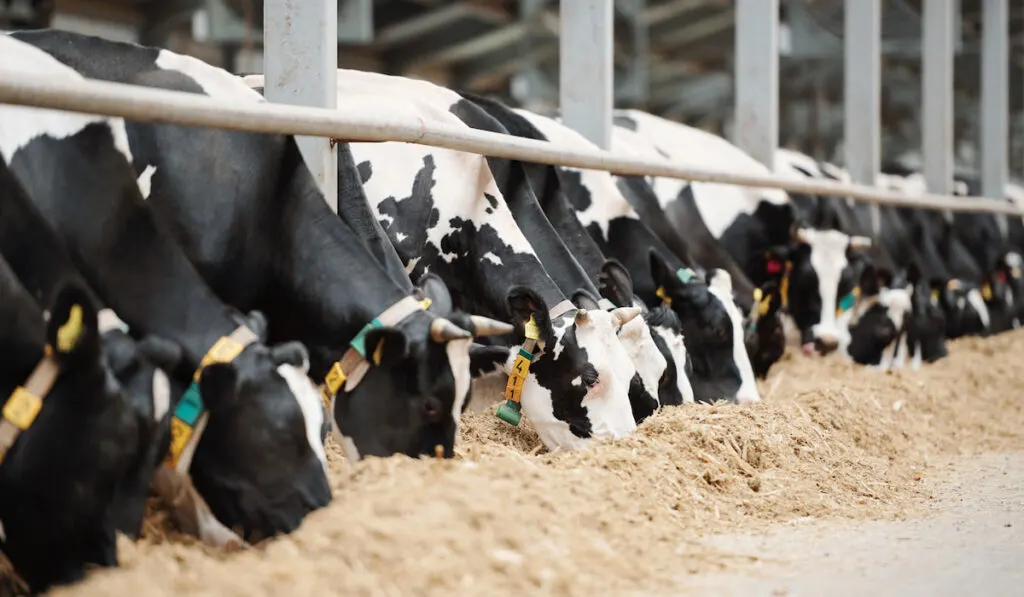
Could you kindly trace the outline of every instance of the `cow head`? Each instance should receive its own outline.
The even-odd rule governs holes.
[[[766,377],[772,365],[778,361],[784,353],[786,340],[780,313],[782,301],[780,287],[777,281],[769,280],[766,284],[755,290],[752,310],[745,322],[745,344],[755,376],[762,379]]]
[[[997,258],[993,268],[984,275],[980,289],[981,295],[989,312],[990,320],[989,333],[996,334],[1019,327],[1024,287],[1024,276],[1018,254],[1011,252]]]
[[[154,395],[168,397],[151,363],[142,355],[115,358],[101,337],[96,308],[87,290],[74,282],[63,284],[48,307],[48,322],[26,292],[11,294],[13,276],[6,270],[0,283],[4,312],[2,333],[7,351],[17,344],[16,352],[6,352],[3,367],[5,406],[11,406],[15,387],[29,384],[29,376],[44,356],[44,343],[52,348],[52,360],[58,368],[52,387],[41,396],[43,405],[29,427],[18,436],[0,465],[0,543],[6,556],[33,591],[82,579],[89,565],[116,566],[115,530],[141,525],[141,514],[131,521],[116,508],[143,502],[148,492],[147,477],[152,475],[154,461],[143,462],[153,454],[156,424],[151,417],[140,417],[137,406],[151,411]],[[177,351],[152,338],[141,343],[162,344],[167,350],[151,356],[163,366],[174,366]]]
[[[721,269],[709,273],[706,279],[702,279],[690,270],[673,271],[657,251],[651,250],[649,254],[653,278],[664,306],[671,308],[678,316],[692,367],[691,383],[695,400],[699,402],[709,402],[721,399],[743,402],[754,402],[760,400],[749,359],[743,341],[742,317],[732,297],[731,277]]]
[[[442,446],[443,456],[452,457],[460,418],[468,403],[471,387],[470,346],[474,337],[510,333],[513,326],[483,317],[467,315],[454,309],[449,289],[439,277],[429,273],[420,279],[416,294],[418,299],[429,301],[426,310],[416,311],[395,325],[375,328],[366,334],[366,347],[376,347],[370,370],[354,388],[339,391],[334,412],[340,442],[352,461],[365,456],[386,456],[397,453],[415,456],[435,453],[436,446]]]
[[[946,321],[945,314],[939,303],[939,289],[932,286],[923,278],[920,269],[912,263],[907,272],[907,282],[914,288],[911,297],[911,312],[907,321],[907,341],[912,360],[912,367],[917,370],[922,362],[932,363],[947,356],[946,337]]]
[[[952,278],[944,282],[936,281],[937,299],[945,314],[946,324],[946,336],[950,339],[955,339],[966,336],[983,336],[987,334],[990,322],[990,318],[988,308],[982,295],[982,290],[978,284],[956,278]]]
[[[319,394],[306,374],[309,364],[308,352],[301,343],[291,342],[266,346],[266,320],[260,312],[252,311],[243,322],[260,340],[248,345],[231,363],[212,363],[203,368],[199,382],[203,404],[209,414],[207,425],[196,448],[189,472],[196,488],[216,518],[227,528],[238,529],[245,541],[255,541],[294,530],[308,513],[329,503],[331,495],[326,476],[326,458],[321,437],[324,413]]]
[[[817,352],[826,354],[838,348],[843,334],[836,319],[853,304],[856,284],[856,272],[855,261],[860,257],[859,250],[871,247],[871,240],[865,237],[849,236],[839,231],[814,229],[794,225],[791,244],[771,249],[765,253],[766,271],[780,280],[782,304],[800,331],[802,348],[806,354]]]
[[[840,342],[838,348],[856,363],[886,369],[898,362],[901,349],[905,350],[905,322],[911,311],[912,285],[894,286],[889,272],[878,269],[871,262],[864,262],[859,278],[854,304],[839,315]]]
[[[635,318],[620,329],[618,336],[630,356],[647,392],[656,397],[659,405],[677,405],[687,402],[693,402],[693,392],[686,369],[687,360],[686,351],[678,318],[668,308],[658,307],[645,313],[643,318]],[[603,297],[617,305],[633,305],[635,300],[631,277],[626,269],[615,260],[607,260],[597,278]]]
[[[516,337],[524,339],[526,326],[531,319],[537,328],[539,338],[521,395],[522,408],[548,449],[576,449],[584,446],[590,438],[622,437],[636,427],[629,396],[631,389],[635,390],[635,369],[615,332],[641,313],[637,307],[616,308],[609,311],[581,309],[564,300],[552,312],[545,301],[531,289],[517,286],[510,289],[507,296],[508,309],[517,325]],[[473,370],[479,374],[493,368],[486,363],[502,361],[505,373],[510,371],[521,347],[474,347]]]

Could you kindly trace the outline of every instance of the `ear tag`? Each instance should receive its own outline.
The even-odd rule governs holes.
[[[536,322],[533,314],[531,314],[530,318],[524,326],[524,334],[527,339],[534,340],[539,340],[540,336],[540,329]]]
[[[780,285],[780,292],[782,307],[784,308],[788,306],[789,275],[788,274],[789,269],[787,266],[787,274],[783,276]]]
[[[432,304],[432,299],[428,298],[430,297],[426,297],[419,301],[420,306],[424,310],[428,310]]]
[[[777,259],[771,258],[766,263],[766,269],[767,273],[772,274],[776,274],[781,273],[783,268],[781,262]]]
[[[983,299],[987,301],[991,300],[993,296],[992,289],[990,284],[986,282],[982,287],[981,292]]]
[[[381,339],[378,343],[373,353],[373,361],[376,366],[379,366],[381,362],[383,345],[385,340]]]
[[[938,305],[939,301],[939,289],[932,289],[930,295],[930,300],[932,305]]]
[[[58,328],[56,342],[58,351],[62,353],[67,353],[74,349],[82,334],[83,330],[83,314],[82,307],[75,303],[71,308],[66,322]]]
[[[663,287],[659,286],[656,291],[656,296],[662,300],[666,304],[671,306],[672,301]]]
[[[762,316],[766,315],[770,307],[772,295],[766,295],[763,300],[759,302],[758,307],[758,313]]]
[[[347,375],[342,368],[340,362],[335,362],[329,370],[325,378],[326,389],[333,395],[338,393],[347,380]]]
[[[859,288],[855,287],[852,291],[843,297],[839,303],[836,312],[837,317],[846,312],[852,309],[856,302],[856,300],[859,295]]]
[[[954,278],[949,280],[946,285],[947,289],[955,291],[961,289],[961,282],[957,279]]]
[[[521,395],[532,361],[533,355],[524,348],[520,348],[508,377],[504,394],[505,402],[500,405],[495,413],[496,417],[514,426],[518,426],[521,421]]]
[[[761,301],[763,297],[763,293],[762,289],[758,288],[754,288],[753,293],[753,298],[755,302],[759,302]]]
[[[676,273],[678,279],[684,284],[688,283],[695,275],[694,271],[688,268],[680,268]]]

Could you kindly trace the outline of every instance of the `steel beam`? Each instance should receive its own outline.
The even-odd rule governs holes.
[[[985,0],[983,5],[982,50],[981,133],[980,148],[982,183],[981,195],[999,199],[1005,197],[1005,185],[1008,174],[1009,92],[1009,47],[1008,43],[1009,13],[1007,0]]]
[[[734,142],[753,157],[773,169],[775,151],[778,144],[778,102],[779,76],[778,39],[779,19],[778,0],[736,0],[735,61],[735,113]]]
[[[263,29],[264,35],[265,97],[271,102],[334,109],[337,101],[337,2],[311,2],[304,0],[265,0]],[[314,137],[297,137],[296,141],[305,161],[322,190],[329,205],[337,213],[337,152],[331,139]]]
[[[612,0],[575,0],[560,2],[560,102],[562,119],[565,125],[575,130],[604,150],[610,148],[613,105],[614,75],[613,53],[614,37],[613,21],[614,9]]]
[[[953,111],[954,35],[955,10],[959,7],[957,0],[923,0],[922,105],[922,121],[921,128],[923,172],[929,190],[934,193],[947,194],[952,192],[954,145]]]
[[[881,123],[880,63],[881,45],[881,0],[846,0],[845,4],[844,29],[844,147],[846,167],[855,183],[874,186],[880,165]],[[872,234],[877,238],[880,231],[880,217],[878,205],[871,205]]]

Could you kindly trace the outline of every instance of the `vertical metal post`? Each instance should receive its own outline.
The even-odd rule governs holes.
[[[603,149],[610,147],[614,95],[613,45],[614,37],[613,14],[613,0],[573,0],[560,2],[560,100],[562,121],[567,126],[575,130]]]
[[[735,4],[735,113],[734,142],[753,157],[770,168],[774,168],[774,154],[778,144],[778,97],[779,93],[778,56],[779,0],[737,0]]]
[[[921,127],[923,174],[929,189],[933,193],[950,194],[952,190],[954,133],[953,122],[953,64],[955,11],[959,4],[956,0],[923,0],[922,59],[923,63],[922,92],[922,120]]]
[[[337,91],[337,1],[284,0],[264,0],[264,47],[265,97],[272,102],[334,109],[336,107]],[[337,154],[331,139],[311,137],[296,137],[297,142],[305,161],[321,188],[329,205],[337,213]]]
[[[880,0],[845,0],[844,50],[844,146],[846,167],[855,183],[874,186],[880,166],[881,116],[880,72],[881,68],[881,11]],[[876,203],[870,206],[872,232],[876,239],[880,232],[880,208]]]
[[[1008,173],[1009,89],[1009,47],[1008,43],[1009,13],[1007,0],[985,0],[983,6],[983,18],[981,118],[981,153],[982,195],[1001,200],[1005,195],[1005,185]]]

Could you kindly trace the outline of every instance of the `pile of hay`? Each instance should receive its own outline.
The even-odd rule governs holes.
[[[703,406],[670,409],[643,423],[632,437],[572,453],[546,453],[528,424],[512,429],[486,412],[467,414],[455,460],[371,459],[353,466],[330,449],[334,501],[329,507],[310,516],[296,533],[235,555],[218,554],[192,542],[163,537],[161,524],[147,525],[147,538],[137,545],[121,541],[122,570],[96,572],[82,585],[54,592],[58,595],[292,595],[337,595],[546,594],[573,595],[654,593],[679,587],[691,571],[730,565],[727,557],[706,551],[696,540],[703,534],[722,530],[751,529],[797,517],[895,518],[908,515],[928,497],[921,479],[932,473],[931,462],[978,450],[1024,450],[1024,376],[1018,371],[1024,331],[982,341],[973,339],[952,344],[950,358],[919,372],[878,373],[830,359],[786,358],[760,387],[764,401],[751,407]]]

